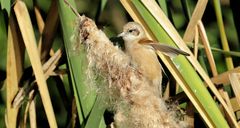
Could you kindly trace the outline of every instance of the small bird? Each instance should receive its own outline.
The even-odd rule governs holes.
[[[133,67],[137,67],[139,68],[141,73],[145,76],[150,85],[151,86],[152,86],[156,94],[162,97],[162,67],[158,60],[156,53],[156,50],[158,50],[166,55],[171,56],[175,56],[180,54],[185,55],[189,55],[189,54],[181,50],[174,48],[170,46],[158,43],[158,42],[147,39],[144,30],[140,24],[136,22],[130,22],[123,26],[123,32],[118,35],[118,37],[122,37],[124,41],[125,49],[125,53],[130,56]]]

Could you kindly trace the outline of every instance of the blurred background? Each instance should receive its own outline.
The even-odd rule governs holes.
[[[71,78],[69,75],[66,55],[63,55],[59,61],[57,69],[64,72],[61,76],[61,80],[58,76],[51,76],[47,79],[47,83],[55,114],[58,126],[63,128],[68,127],[83,127],[79,121],[74,96],[74,90],[72,86]],[[93,19],[101,30],[110,38],[114,37],[122,31],[122,26],[133,19],[124,8],[119,0],[75,0],[76,8],[79,13],[84,15]],[[0,3],[1,8],[0,13],[0,127],[6,127],[6,123],[5,123],[7,103],[6,84],[7,73],[8,39],[10,16],[16,17],[15,16],[13,8],[16,1],[6,0],[1,0]],[[239,56],[240,48],[239,40],[240,34],[240,29],[239,25],[240,17],[238,16],[240,3],[238,1],[230,0],[220,0],[219,3],[221,7],[221,14],[222,16],[227,39],[230,50],[235,52],[236,54],[232,56],[234,68],[235,67],[239,66],[240,62]],[[213,50],[213,55],[216,65],[217,70],[219,74],[223,73],[229,70],[226,63],[222,49],[221,38],[213,0],[209,0],[202,19],[209,41],[210,47],[221,50]],[[189,22],[192,13],[198,1],[196,0],[164,0],[167,6],[161,6],[161,0],[156,0],[178,32],[183,37],[185,31]],[[61,13],[59,10],[51,11],[51,16],[50,13],[51,7],[55,8],[60,6],[52,5],[53,1],[58,2],[58,0],[23,0],[27,7],[33,27],[36,40],[38,43],[43,34],[40,30],[39,20],[35,14],[40,14],[44,23],[49,22]],[[52,41],[51,49],[55,52],[60,48],[64,46],[64,30],[61,25],[61,21],[58,16],[53,22],[55,26],[54,33],[49,34]],[[36,107],[37,115],[36,113],[37,125],[39,128],[44,127],[49,127],[47,119],[40,96],[37,92],[35,98]],[[208,74],[210,78],[213,77],[207,58],[207,56],[203,48],[199,48],[197,59]],[[30,127],[29,122],[25,125],[21,121],[25,114],[24,114],[28,99],[25,97],[19,110],[18,122],[19,126],[25,126]],[[31,63],[26,50],[24,53],[23,70],[23,75],[26,69],[31,69]],[[205,126],[200,116],[196,113],[195,123],[200,125],[194,125],[197,127],[205,127]],[[26,79],[22,78],[23,84],[22,86],[33,84],[31,80],[30,84],[26,82],[31,78],[34,79],[32,73],[26,74]],[[105,123],[111,122],[112,116],[112,112],[105,112]],[[234,95],[230,86],[224,86],[224,88],[228,93],[230,97],[233,97]],[[189,41],[189,48],[193,49],[191,43]],[[76,25],[76,22],[71,22],[72,26]],[[167,71],[168,75],[170,76],[169,72]],[[168,80],[166,80],[165,85]]]

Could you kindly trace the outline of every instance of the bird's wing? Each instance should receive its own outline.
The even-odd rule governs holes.
[[[174,57],[180,54],[187,56],[189,56],[189,55],[188,53],[181,50],[165,44],[160,44],[162,43],[155,42],[151,40],[146,39],[142,39],[141,41],[140,39],[140,43],[144,45],[148,45],[154,48],[154,49],[159,51],[168,56],[173,57]]]
[[[176,56],[180,54],[187,56],[189,56],[189,54],[188,53],[183,51],[179,49],[174,48],[174,47],[163,44],[157,43],[148,43],[148,45],[150,45],[156,50],[160,50],[158,51],[162,52],[167,55],[173,57],[171,56]]]

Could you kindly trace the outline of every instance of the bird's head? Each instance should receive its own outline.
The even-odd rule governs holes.
[[[131,22],[127,23],[125,26],[124,24],[123,31],[123,32],[118,35],[118,37],[122,37],[125,42],[130,42],[139,40],[143,38],[144,36],[145,38],[145,34],[144,30],[140,24],[136,22]]]

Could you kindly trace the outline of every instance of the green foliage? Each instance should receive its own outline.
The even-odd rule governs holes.
[[[10,6],[11,0],[0,0],[1,9],[4,10],[4,8],[7,12],[9,16],[10,15],[10,11],[11,5]]]
[[[52,75],[48,80],[49,90],[55,111],[55,114],[59,127],[67,127],[74,126],[73,121],[77,122],[76,127],[97,128],[102,128],[106,127],[104,115],[106,109],[105,98],[97,94],[96,87],[88,84],[87,79],[86,72],[88,68],[86,56],[86,51],[80,44],[76,54],[72,55],[74,45],[77,43],[71,40],[72,36],[79,36],[75,34],[78,30],[79,24],[76,23],[78,19],[71,9],[65,4],[63,0],[58,0],[58,8],[59,22],[56,35],[52,48],[55,51],[64,45],[66,56],[62,56],[61,64],[59,64],[57,69],[67,70],[61,80]],[[218,29],[218,25],[214,11],[214,2],[209,2],[202,20],[205,27],[216,64],[217,70],[219,74],[228,71],[224,57],[229,56],[233,57],[233,63],[235,67],[239,66],[240,46],[238,41],[239,37],[238,24],[236,14],[236,7],[228,5],[222,6],[221,3],[217,3],[218,9],[223,19],[227,39],[231,50],[227,51],[222,50],[221,38],[221,34]],[[74,8],[76,8],[80,14],[84,14],[89,17],[95,20],[97,24],[115,44],[115,36],[121,31],[123,24],[132,20],[126,11],[122,6],[119,1],[97,0],[68,0]],[[220,127],[227,127],[226,119],[223,117],[214,101],[205,87],[203,82],[185,57],[180,56],[172,60],[176,66],[187,84],[215,124]],[[7,28],[10,14],[13,15],[14,11],[10,5],[14,6],[14,2],[9,0],[0,0],[1,9],[0,12],[0,73],[0,127],[5,127],[5,122],[4,118],[6,109],[6,92],[5,87],[10,85],[4,85],[6,77],[7,40],[8,34]],[[158,0],[159,5],[175,27],[180,35],[184,33],[197,1],[181,0]],[[158,24],[152,16],[138,0],[133,0],[132,2],[141,15],[152,32],[161,43],[168,43],[169,45],[176,46],[174,42],[165,31],[162,26]],[[38,40],[41,35],[38,31],[36,18],[35,16],[34,7],[38,7],[42,16],[44,21],[53,1],[45,0],[23,0],[27,6],[33,23],[35,34]],[[46,117],[39,94],[37,93],[36,99],[37,117],[37,122],[40,127],[44,127],[48,126]],[[212,75],[203,45],[199,44],[199,50],[198,61],[211,78]],[[25,68],[31,66],[27,53],[24,62]],[[122,41],[116,40],[116,45],[124,49]],[[74,109],[73,99],[75,99],[77,108],[77,113],[73,111]],[[189,47],[193,48],[193,43],[189,43]],[[96,80],[95,83],[101,83],[101,80]],[[78,118],[73,118],[76,113]],[[25,107],[27,101],[23,101]]]
[[[0,50],[1,51],[0,54],[1,59],[0,64],[0,70],[5,71],[6,67],[6,63],[7,49],[7,23],[6,23],[3,11],[0,11],[0,29],[1,27],[0,32],[0,47],[1,45]]]

